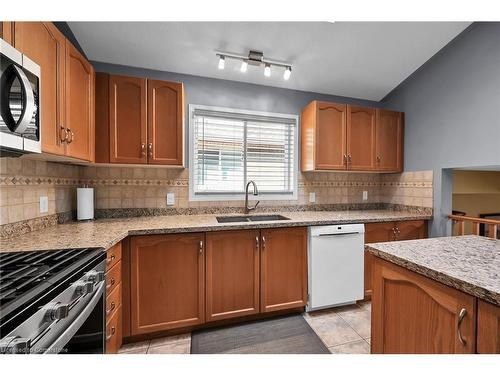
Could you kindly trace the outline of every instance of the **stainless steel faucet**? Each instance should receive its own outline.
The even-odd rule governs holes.
[[[257,201],[255,205],[253,207],[249,207],[248,204],[248,200],[249,188],[250,184],[253,184],[253,195],[256,196],[258,195],[258,189],[256,183],[252,180],[251,180],[246,184],[245,193],[245,204],[244,213],[247,214],[251,211],[255,210],[258,205],[260,202],[261,201]]]

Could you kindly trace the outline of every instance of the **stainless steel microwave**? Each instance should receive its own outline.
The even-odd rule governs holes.
[[[17,156],[27,153],[41,153],[40,89],[41,85],[40,80],[41,72],[39,66],[5,41],[0,38],[0,156]]]

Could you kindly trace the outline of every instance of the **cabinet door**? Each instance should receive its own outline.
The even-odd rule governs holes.
[[[375,258],[373,265],[372,324],[372,335],[371,339],[372,353],[377,354],[385,353],[404,354],[475,353],[475,312],[476,298],[450,287],[444,285],[391,263]],[[463,320],[459,318],[462,309],[466,312]]]
[[[261,230],[261,304],[261,312],[266,312],[299,307],[305,306],[307,302],[307,228],[279,228],[277,229],[267,229]]]
[[[183,166],[183,144],[184,140],[183,113],[184,108],[183,93],[183,87],[182,83],[169,82],[154,80],[147,80],[148,102],[148,164],[155,164],[174,165]]]
[[[153,235],[131,237],[131,333],[134,335],[194,325],[204,322],[204,235],[199,233],[189,234]]]
[[[211,321],[253,314],[259,312],[259,230],[254,230],[212,232],[206,234],[207,247],[206,252],[206,320]]]
[[[147,159],[146,146],[147,138],[146,79],[111,75],[109,78],[109,110],[110,132],[110,163],[116,163],[147,164]]]
[[[65,109],[66,127],[69,137],[67,144],[67,155],[73,157],[90,161],[94,161],[94,119],[94,85],[95,76],[93,67],[69,41],[66,44],[65,69]]]
[[[15,48],[22,52],[41,67],[41,131],[42,151],[58,155],[64,155],[66,151],[65,143],[66,135],[64,120],[64,103],[65,55],[65,48],[66,40],[62,33],[50,22],[15,22],[14,42]]]
[[[14,36],[14,22],[6,21],[2,21],[4,22],[0,22],[0,38],[1,38],[6,42],[12,45],[15,43],[13,42]]]
[[[371,108],[358,107],[354,106],[348,106],[347,127],[347,143],[348,165],[348,169],[353,170],[360,170],[365,171],[375,169],[375,110]]]
[[[500,354],[500,307],[483,301],[479,299],[478,304],[477,333],[477,352],[481,354]]]
[[[402,114],[399,112],[384,110],[377,110],[376,131],[376,169],[382,171],[402,171],[403,167],[403,135]]]
[[[346,147],[347,109],[346,105],[320,102],[317,105],[315,137],[315,168],[322,170],[342,170],[346,169],[346,165],[345,156],[347,152]]]
[[[423,220],[416,220],[412,221],[405,221],[397,222],[395,227],[396,231],[396,240],[407,240],[427,238],[427,221]]]
[[[365,244],[371,243],[393,241],[394,239],[394,232],[393,230],[395,226],[395,222],[382,222],[378,223],[369,223],[365,224]],[[365,298],[369,298],[372,293],[372,268],[373,256],[365,250],[364,261],[364,282]]]

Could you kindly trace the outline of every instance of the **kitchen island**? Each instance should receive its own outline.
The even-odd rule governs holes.
[[[407,241],[380,243],[366,245],[366,250],[375,257],[372,272],[372,334],[371,353],[500,353],[500,241],[478,236],[459,236]]]

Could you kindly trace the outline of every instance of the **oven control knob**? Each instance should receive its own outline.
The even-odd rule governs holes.
[[[103,271],[97,271],[93,270],[86,273],[87,279],[87,280],[93,282],[95,284],[105,280],[105,275]]]
[[[52,321],[63,319],[67,317],[69,313],[69,306],[68,304],[64,304],[57,302],[53,303],[51,303],[45,306],[45,321],[49,322]]]
[[[83,295],[87,294],[92,293],[94,288],[94,284],[90,281],[79,281],[74,284],[74,285],[76,288],[76,294],[80,296]]]
[[[17,336],[9,336],[0,340],[0,354],[29,354],[31,341],[29,338],[24,338]]]

